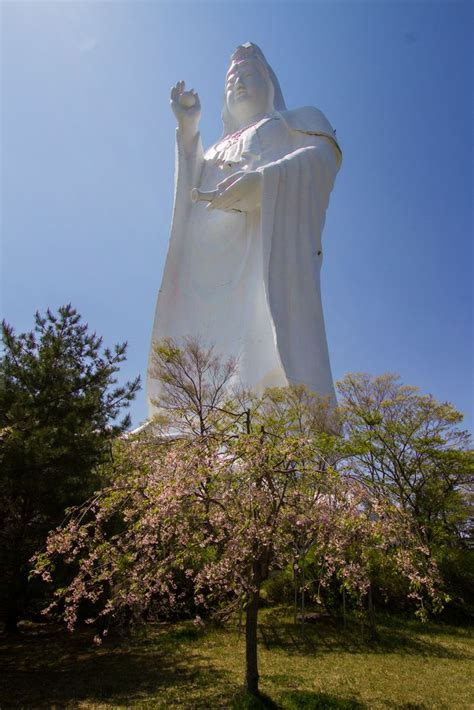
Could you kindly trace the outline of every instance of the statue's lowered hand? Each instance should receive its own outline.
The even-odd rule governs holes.
[[[257,171],[240,171],[220,182],[217,186],[217,194],[208,205],[208,209],[235,210],[249,212],[258,207],[261,203],[262,177],[261,173]]]
[[[185,81],[178,81],[175,86],[171,88],[170,99],[171,107],[177,119],[180,130],[186,134],[191,135],[196,132],[201,112],[201,107],[198,94],[193,90],[185,91]]]

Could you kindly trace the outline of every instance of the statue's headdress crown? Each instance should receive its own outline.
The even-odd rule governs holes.
[[[264,59],[262,53],[257,46],[249,42],[243,44],[238,46],[231,56],[231,63],[242,61],[250,59],[256,59],[260,60]]]

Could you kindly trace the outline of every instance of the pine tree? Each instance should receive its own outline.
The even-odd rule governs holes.
[[[118,387],[116,374],[125,358],[126,344],[117,345],[111,350],[102,346],[102,339],[88,329],[72,305],[65,305],[54,315],[49,309],[44,316],[36,312],[34,330],[16,336],[12,327],[3,321],[2,328],[3,351],[0,360],[0,561],[1,569],[0,598],[2,615],[7,629],[14,630],[20,615],[28,605],[28,572],[30,556],[44,543],[48,531],[62,522],[66,508],[82,500],[92,492],[98,483],[98,468],[110,455],[111,441],[130,426],[129,415],[119,418],[139,389],[139,378]]]

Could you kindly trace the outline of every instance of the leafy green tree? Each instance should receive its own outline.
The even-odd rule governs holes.
[[[433,550],[442,545],[462,544],[467,539],[470,511],[469,493],[474,471],[474,459],[469,433],[460,428],[463,417],[451,404],[438,402],[433,396],[421,394],[417,388],[402,385],[396,375],[387,374],[375,377],[361,373],[348,375],[337,385],[341,396],[340,408],[351,457],[350,464],[358,477],[380,492],[388,496],[404,510],[410,513],[424,542]]]
[[[14,629],[27,603],[28,562],[31,556],[45,541],[47,532],[61,522],[66,508],[79,502],[89,495],[97,484],[98,466],[109,457],[112,440],[130,425],[129,415],[120,418],[123,409],[127,407],[139,388],[139,378],[117,387],[116,374],[125,358],[126,344],[116,345],[114,349],[103,348],[101,338],[90,332],[75,309],[67,304],[55,314],[48,310],[44,316],[36,312],[34,330],[16,336],[12,327],[3,321],[2,329],[3,350],[0,361],[0,549],[1,577],[0,589],[2,616],[8,629]]]

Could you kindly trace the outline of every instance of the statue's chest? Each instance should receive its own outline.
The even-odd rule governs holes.
[[[283,120],[277,116],[260,124],[250,127],[240,135],[219,146],[212,159],[213,167],[224,177],[240,170],[252,170],[276,160],[291,152],[291,139],[287,128]]]
[[[283,157],[292,151],[291,138],[290,134],[283,120],[278,117],[262,125],[256,132],[255,140],[258,142],[259,149],[258,154],[249,169],[253,169],[277,160]]]

